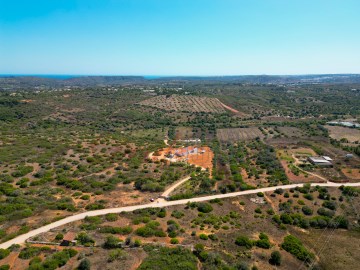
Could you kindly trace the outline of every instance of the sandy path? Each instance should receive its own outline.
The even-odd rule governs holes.
[[[220,102],[223,107],[228,110],[234,113],[240,114],[238,113],[241,113],[237,110],[229,106],[224,104],[225,103]]]

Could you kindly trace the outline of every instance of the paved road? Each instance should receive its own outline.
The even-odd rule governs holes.
[[[155,202],[147,204],[105,209],[85,212],[74,215],[44,226],[17,237],[1,244],[0,243],[0,248],[7,248],[14,244],[21,244],[25,243],[28,238],[33,237],[39,234],[44,233],[50,230],[67,224],[76,221],[84,219],[87,216],[95,216],[104,215],[110,213],[130,212],[135,210],[147,208],[152,207],[164,207],[176,205],[183,205],[189,202],[197,202],[206,201],[214,199],[219,199],[251,194],[255,194],[258,192],[266,192],[273,191],[278,188],[287,189],[304,186],[301,184],[292,184],[290,185],[286,185],[271,187],[262,188],[251,190],[242,191],[224,194],[220,194],[202,197],[172,201]],[[329,183],[312,183],[313,186],[317,185],[325,187],[338,187],[342,184],[333,183]],[[347,183],[343,185],[350,186],[360,186],[360,183]]]

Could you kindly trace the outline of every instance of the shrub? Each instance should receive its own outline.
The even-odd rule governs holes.
[[[18,256],[21,259],[29,259],[35,256],[38,256],[41,252],[42,251],[48,250],[51,248],[47,247],[38,247],[28,246],[30,247],[25,247],[25,248],[21,250]]]
[[[104,248],[108,249],[119,248],[121,245],[122,241],[118,238],[110,235],[110,236],[107,237],[105,242],[103,246]]]
[[[208,213],[212,211],[213,209],[213,208],[210,204],[206,203],[199,203],[197,209],[199,212],[204,213]]]
[[[322,205],[322,206],[331,210],[336,210],[336,203],[332,201],[324,201]]]
[[[312,194],[308,193],[306,194],[304,194],[303,197],[308,200],[312,201],[314,199]]]
[[[8,264],[4,264],[6,265],[1,265],[0,268],[0,270],[9,270],[10,269],[10,265]]]
[[[208,240],[208,236],[205,234],[201,234],[200,233],[199,238],[203,240]]]
[[[90,195],[85,194],[87,195],[82,195],[80,198],[80,199],[85,200],[89,200],[90,199]]]
[[[208,235],[209,239],[211,239],[213,241],[217,241],[218,239],[218,237],[214,234],[210,234]]]
[[[319,215],[329,217],[333,217],[335,214],[335,212],[331,210],[327,210],[324,208],[319,208],[317,212]]]
[[[166,217],[166,210],[167,209],[164,208],[160,209],[161,210],[157,213],[157,217],[162,218]]]
[[[131,233],[132,232],[132,228],[129,226],[121,227],[117,227],[105,226],[101,228],[100,228],[99,232],[102,233],[109,233],[114,234],[127,235]]]
[[[254,243],[252,243],[254,242],[247,237],[245,236],[240,236],[236,238],[235,243],[236,245],[240,246],[244,246],[249,249],[251,249]]]
[[[165,232],[162,231],[161,228],[158,228],[160,224],[158,222],[154,221],[150,221],[144,226],[139,228],[134,232],[138,235],[142,237],[152,237],[150,236],[164,237],[166,236]]]
[[[136,247],[140,247],[141,245],[142,244],[140,239],[135,239],[133,246]]]
[[[116,221],[118,219],[118,215],[114,213],[108,213],[110,214],[106,214],[105,217],[106,220],[112,222],[112,221]]]
[[[281,255],[279,251],[273,251],[271,254],[271,256],[269,260],[269,262],[270,264],[280,266],[281,264]]]
[[[198,269],[197,267],[198,263],[195,256],[188,249],[180,248],[175,248],[157,247],[155,248],[149,248],[148,255],[143,261],[138,270],[161,269],[179,269],[194,270]]]
[[[177,218],[178,219],[182,218],[185,214],[183,212],[176,210],[174,210],[171,215],[173,217]]]
[[[65,265],[70,258],[74,257],[77,253],[77,251],[73,249],[65,249],[61,251],[54,253],[51,257],[47,257],[46,259],[41,265],[37,263],[32,264],[29,268],[30,269],[56,269],[60,267]]]
[[[270,244],[269,238],[266,234],[261,232],[259,236],[259,238],[260,240],[255,241],[256,246],[261,247],[259,248],[269,249],[271,246],[271,242]]]
[[[41,258],[36,256],[37,257],[32,258],[29,263],[29,265],[37,264],[41,263],[42,259]]]
[[[292,235],[289,235],[284,238],[284,242],[281,245],[282,248],[293,255],[300,260],[307,262],[308,262],[312,261],[315,257],[313,253],[309,252],[303,245],[299,239]]]
[[[255,209],[255,211],[256,213],[261,214],[262,212],[261,207],[260,209],[259,207]]]
[[[5,258],[6,257],[10,254],[10,250],[6,249],[0,249],[0,260]]]
[[[255,243],[257,247],[265,249],[269,249],[271,246],[271,244],[268,239],[260,239],[262,240],[257,240]]]
[[[303,206],[302,208],[302,212],[306,215],[312,215],[313,214],[313,210],[309,207],[307,206]]]
[[[84,232],[82,232],[77,235],[76,239],[81,245],[88,246],[94,245],[95,241],[88,235]]]
[[[179,240],[176,238],[172,238],[170,241],[171,244],[179,244]]]
[[[116,260],[121,260],[126,259],[127,255],[122,249],[117,248],[117,249],[110,251],[108,259],[108,262],[112,262]]]
[[[91,269],[91,265],[90,261],[86,258],[82,260],[79,265],[77,269],[80,270],[89,270]]]
[[[64,235],[60,233],[59,233],[55,236],[55,240],[59,241],[63,239]]]

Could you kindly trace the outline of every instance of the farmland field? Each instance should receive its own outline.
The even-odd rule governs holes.
[[[168,111],[174,111],[195,112],[218,113],[225,113],[226,111],[221,102],[216,98],[212,98],[196,96],[185,96],[173,95],[169,96],[161,95],[140,102],[141,105],[153,107]]]
[[[344,127],[338,126],[334,126],[326,125],[325,128],[329,129],[330,137],[337,140],[340,140],[344,138],[348,140],[348,141],[352,143],[358,141],[359,143],[360,139],[360,130],[358,129]]]
[[[278,130],[286,136],[291,137],[298,137],[304,134],[303,133],[301,130],[301,129],[294,127],[279,127]]]
[[[249,128],[238,128],[218,129],[217,132],[217,136],[220,141],[225,142],[246,141],[254,139],[257,137],[263,138],[264,136],[262,132],[256,127],[253,127]]]

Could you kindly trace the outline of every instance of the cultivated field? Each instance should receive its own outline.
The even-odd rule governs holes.
[[[358,129],[344,127],[338,126],[334,126],[326,125],[328,126],[324,126],[329,130],[330,136],[332,138],[338,140],[340,140],[344,138],[348,140],[348,141],[352,143],[358,141],[360,141],[360,130]]]
[[[154,107],[168,111],[198,112],[215,113],[222,113],[226,112],[226,111],[221,102],[216,98],[212,98],[196,96],[187,96],[173,95],[169,96],[161,95],[140,102],[139,104],[146,106]]]
[[[291,137],[299,137],[303,135],[304,135],[302,130],[298,128],[294,127],[278,127],[278,130],[286,136]]]
[[[238,128],[218,129],[217,132],[217,136],[219,140],[225,142],[246,141],[254,139],[257,137],[263,138],[264,136],[262,132],[256,127],[253,127],[249,128]]]

